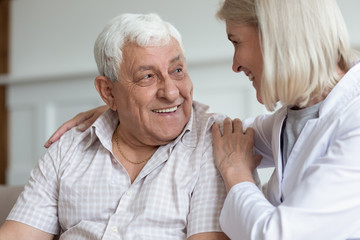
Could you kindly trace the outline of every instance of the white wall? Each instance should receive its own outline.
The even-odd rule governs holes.
[[[76,113],[98,105],[102,103],[93,86],[93,80],[97,73],[92,51],[95,38],[109,19],[123,12],[145,13],[152,12],[159,13],[164,19],[174,24],[182,34],[190,73],[195,86],[194,98],[210,105],[214,111],[224,113],[230,116],[243,118],[264,112],[264,108],[256,102],[253,88],[242,74],[236,74],[231,71],[232,47],[226,38],[224,24],[216,20],[214,16],[219,5],[219,0],[184,0],[180,1],[170,0],[106,0],[64,0],[60,1],[38,0],[10,0],[11,8],[10,75],[0,77],[0,83],[8,84],[8,105],[10,118],[9,129],[9,159],[8,183],[13,185],[26,183],[31,169],[45,150],[42,145],[57,127]],[[360,33],[358,29],[360,0],[338,0],[349,26],[351,41],[354,46],[360,46]],[[269,172],[262,172],[261,177],[266,180],[269,176]]]
[[[360,51],[360,30],[359,26],[360,20],[360,16],[359,12],[360,8],[360,1],[358,0],[337,0],[337,1],[342,12],[346,23],[347,23],[347,25],[350,37],[350,41],[353,47]]]
[[[190,62],[214,58],[229,59],[232,49],[225,36],[223,24],[214,17],[218,4],[218,0],[184,0],[180,2],[175,0],[137,0],[133,1],[125,0],[109,0],[105,1],[97,0],[65,0],[59,1],[37,0],[17,0],[11,2],[12,9],[11,20],[12,24],[11,31],[12,37],[11,44],[11,74],[16,77],[22,77],[59,74],[60,73],[96,71],[92,53],[94,41],[98,34],[109,20],[118,14],[126,12],[140,13],[157,12],[164,19],[174,24],[184,36],[184,41],[187,57]]]

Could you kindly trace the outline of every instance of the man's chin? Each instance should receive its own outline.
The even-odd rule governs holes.
[[[182,130],[180,131],[175,131],[170,133],[166,133],[160,134],[157,136],[157,140],[158,144],[156,145],[165,145],[173,141],[174,140],[181,134]]]

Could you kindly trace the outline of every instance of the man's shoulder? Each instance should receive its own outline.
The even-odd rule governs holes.
[[[187,139],[192,139],[192,144],[196,143],[196,147],[205,146],[211,144],[212,137],[211,136],[211,128],[214,123],[217,122],[221,123],[226,117],[225,115],[212,112],[210,108],[207,105],[194,101],[193,106],[193,111],[192,118],[190,122],[190,131],[187,135]]]
[[[84,153],[84,151],[89,144],[91,140],[91,128],[84,131],[81,131],[74,127],[62,135],[60,139],[56,142],[51,145],[47,150],[45,154],[42,158],[46,159],[49,157],[56,163],[60,164],[64,164],[76,153]],[[48,159],[44,161],[49,161]]]
[[[84,145],[84,148],[91,145],[97,140],[101,138],[107,139],[109,135],[111,135],[118,121],[118,119],[113,111],[108,110],[98,117],[98,118],[89,128],[84,131],[79,130],[75,127],[66,132],[60,139],[59,142],[62,148],[65,147]]]
[[[193,104],[194,116],[196,120],[198,124],[199,123],[207,127],[204,129],[208,129],[216,122],[222,122],[227,116],[224,114],[217,113],[213,112],[209,106],[199,102],[195,101],[194,102]]]
[[[62,147],[66,146],[77,145],[81,143],[81,142],[88,141],[90,136],[91,136],[91,127],[84,131],[80,131],[75,127],[64,133],[64,134],[59,140],[59,145],[63,146]]]

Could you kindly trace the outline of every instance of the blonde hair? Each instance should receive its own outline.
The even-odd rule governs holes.
[[[321,96],[326,91],[333,88],[339,80],[339,76],[337,72],[337,66],[346,73],[355,59],[355,55],[350,46],[346,26],[340,10],[335,0],[225,0],[217,15],[220,19],[233,21],[240,24],[252,24],[258,28],[263,59],[263,70],[261,82],[261,90],[262,101],[268,110],[274,110],[278,101],[285,105],[296,105],[303,108],[311,99]]]

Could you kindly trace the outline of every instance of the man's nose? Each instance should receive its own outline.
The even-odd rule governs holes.
[[[162,80],[158,91],[158,97],[167,99],[169,101],[175,101],[179,96],[179,90],[175,80],[173,79],[169,76],[165,76]]]

